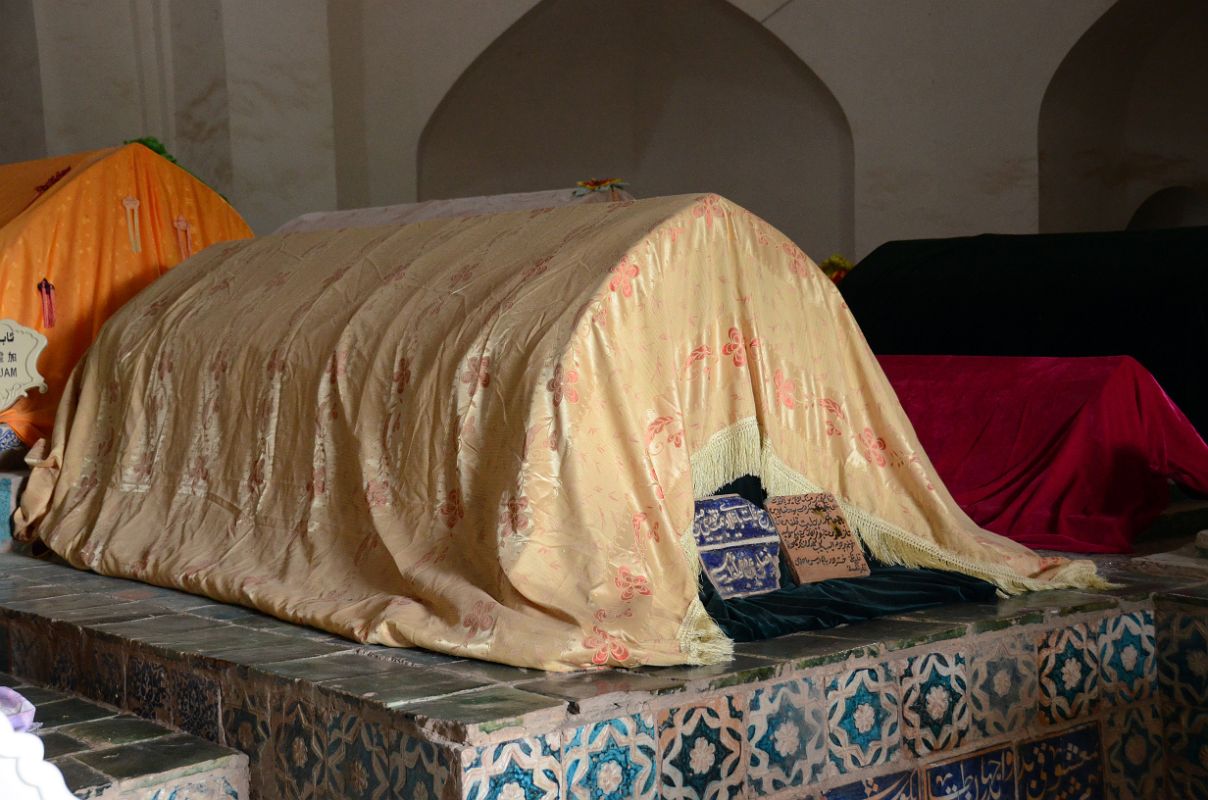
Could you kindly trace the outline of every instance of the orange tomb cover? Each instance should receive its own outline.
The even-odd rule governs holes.
[[[50,390],[43,395],[34,390],[9,409],[0,411],[0,423],[8,424],[27,445],[49,435],[61,394],[71,371],[107,318],[130,298],[183,259],[216,242],[252,237],[252,230],[222,197],[183,169],[139,143],[119,147],[0,166],[0,316],[39,331],[49,339],[38,366]],[[53,286],[53,325],[48,325],[43,299],[49,295],[38,288],[43,279]]]

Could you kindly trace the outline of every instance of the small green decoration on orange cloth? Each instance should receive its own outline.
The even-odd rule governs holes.
[[[585,195],[590,192],[613,191],[618,191],[627,188],[627,184],[623,179],[615,178],[609,178],[605,179],[595,179],[577,182],[577,187],[573,193],[576,197]]]
[[[819,264],[819,266],[826,275],[837,285],[850,271],[854,266],[850,261],[841,255],[834,254]]]

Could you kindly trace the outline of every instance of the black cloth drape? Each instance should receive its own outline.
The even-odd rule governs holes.
[[[1130,355],[1148,369],[1203,436],[1208,436],[1208,375],[1200,366],[1208,362],[1208,226],[1168,230],[1036,235],[985,235],[963,238],[888,242],[867,256],[839,285],[873,350],[879,354],[1066,356]]]

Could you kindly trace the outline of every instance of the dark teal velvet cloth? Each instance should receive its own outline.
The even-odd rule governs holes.
[[[870,575],[862,578],[836,579],[798,586],[791,584],[786,567],[782,564],[781,589],[764,595],[726,600],[721,598],[706,577],[702,576],[700,597],[710,615],[728,636],[738,642],[760,641],[801,631],[819,630],[893,614],[898,614],[953,603],[992,603],[996,601],[996,588],[990,583],[958,573],[881,564],[869,559]]]
[[[724,600],[702,573],[699,599],[727,636],[738,642],[760,641],[802,631],[819,630],[895,614],[955,603],[991,603],[996,601],[996,588],[990,583],[958,573],[881,564],[866,554],[871,574],[863,578],[834,579],[811,584],[795,585],[790,577],[791,572],[782,555],[780,589],[764,595]],[[745,476],[719,489],[718,494],[735,493],[762,507],[767,495],[756,478]]]

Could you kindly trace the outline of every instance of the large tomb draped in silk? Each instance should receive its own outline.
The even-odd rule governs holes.
[[[210,248],[149,287],[107,324],[67,391],[52,441],[43,446],[17,518],[26,537],[37,535],[74,565],[196,592],[374,643],[409,645],[545,669],[718,661],[731,647],[698,598],[698,563],[692,533],[694,501],[741,475],[757,475],[771,494],[834,492],[865,545],[882,562],[943,568],[983,578],[1008,591],[1097,583],[1091,564],[1046,558],[974,525],[946,492],[835,287],[794,244],[757,217],[722,198],[707,194],[438,220],[401,226],[282,234]]]

